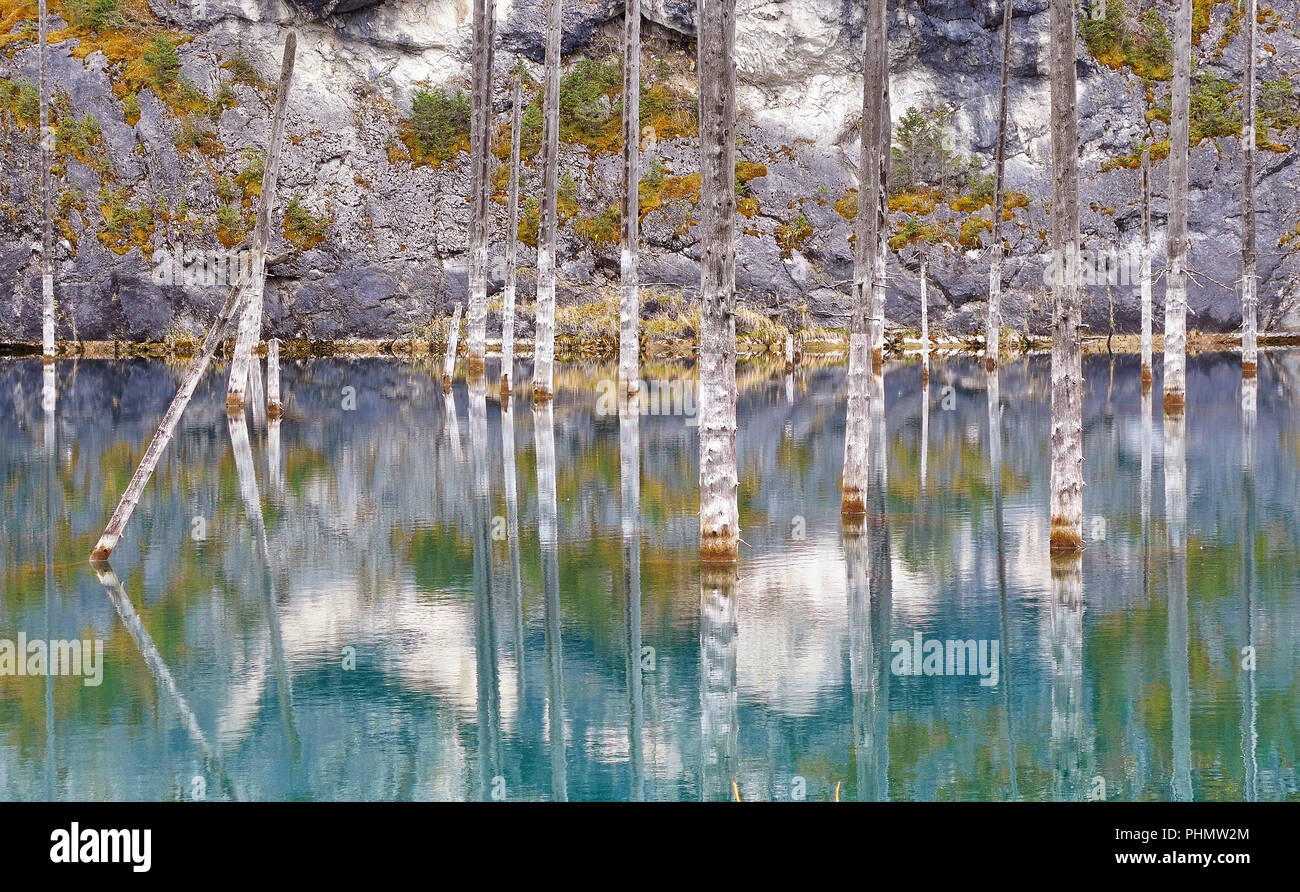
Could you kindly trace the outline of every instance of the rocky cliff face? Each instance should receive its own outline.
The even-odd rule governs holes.
[[[286,338],[400,337],[438,318],[465,290],[468,165],[464,152],[439,165],[415,162],[404,135],[417,90],[468,85],[470,0],[151,0],[128,39],[115,41],[77,25],[56,32],[50,62],[59,106],[59,338],[150,339],[203,329],[224,294],[222,252],[239,246],[255,206],[256,150],[267,141],[269,108],[285,29],[298,31],[299,47],[280,185],[282,210],[293,197],[293,225],[275,227],[267,302],[268,331]],[[738,272],[742,301],[763,312],[830,325],[845,325],[851,263],[851,213],[861,96],[861,9],[846,0],[739,0],[740,158],[746,161]],[[989,161],[995,139],[999,5],[969,0],[893,4],[890,13],[892,112],[896,122],[908,108],[947,107],[954,153]],[[1012,246],[1003,305],[1008,325],[1045,329],[1049,302],[1043,282],[1050,188],[1045,0],[1015,0],[1008,186],[1030,197],[1003,230]],[[1140,238],[1137,172],[1115,163],[1145,134],[1150,86],[1158,103],[1163,84],[1144,85],[1130,70],[1103,65],[1079,43],[1083,226],[1091,255],[1127,254]],[[1191,326],[1220,331],[1238,325],[1239,156],[1236,136],[1201,142],[1192,155]],[[4,172],[0,177],[0,341],[39,340],[39,286],[30,246],[38,240],[34,127],[12,108],[4,115]],[[561,234],[562,304],[593,300],[618,279],[617,247],[592,224],[617,200],[618,160],[608,147],[571,142],[562,151],[570,216]],[[1262,326],[1272,330],[1300,327],[1300,252],[1295,251],[1300,175],[1292,130],[1270,133],[1276,149],[1257,155]],[[643,220],[643,277],[649,293],[692,287],[699,282],[691,184],[699,147],[688,132],[646,137],[647,167],[669,183]],[[976,235],[931,250],[931,318],[940,329],[970,332],[982,324],[988,265]],[[646,70],[667,89],[688,94],[694,82],[692,1],[646,0]],[[509,126],[508,79],[518,57],[534,77],[541,65],[541,0],[498,0],[497,117]],[[571,60],[611,54],[623,11],[618,0],[567,0],[564,47]],[[1300,61],[1296,0],[1276,0],[1262,25],[1259,78],[1291,77]],[[1230,3],[1196,2],[1209,13],[1198,51],[1202,69],[1237,81],[1242,61]],[[1125,281],[1120,277],[1091,286],[1084,321],[1099,330],[1137,326],[1136,282]],[[914,252],[905,248],[892,264],[887,313],[893,323],[916,324],[920,289]],[[0,45],[0,77],[12,86],[36,79],[36,50],[20,18]],[[154,32],[170,33],[178,44],[175,82],[155,90],[144,83],[140,59]],[[941,203],[923,218],[957,232],[980,209]],[[1162,248],[1167,168],[1155,167],[1154,229]],[[523,196],[537,193],[539,170],[525,166]],[[895,226],[918,211],[901,203]],[[495,206],[499,246],[505,202]],[[532,334],[527,305],[518,334]],[[528,302],[532,283],[526,269],[520,285]],[[77,17],[53,1],[56,16]]]

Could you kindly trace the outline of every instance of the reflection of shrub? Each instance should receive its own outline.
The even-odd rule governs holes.
[[[454,157],[461,151],[468,151],[470,146],[470,125],[471,109],[469,99],[459,90],[452,94],[439,86],[431,90],[418,90],[412,101],[412,115],[403,128],[403,139],[414,162],[438,166]]]

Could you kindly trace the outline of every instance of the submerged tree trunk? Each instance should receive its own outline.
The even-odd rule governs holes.
[[[278,338],[272,338],[268,341],[267,364],[267,417],[272,420],[280,418],[283,412],[280,394],[280,376],[279,353],[280,342]]]
[[[886,37],[882,30],[877,0],[870,0],[864,21],[863,102],[860,142],[858,209],[855,221],[854,274],[850,328],[845,440],[842,480],[842,514],[851,518],[865,514],[869,479],[869,463],[872,355],[874,340],[874,288],[877,236],[879,230],[881,193],[875,186],[880,180],[881,80],[887,71],[883,65]]]
[[[192,396],[219,343],[223,338],[240,303],[242,291],[237,285],[231,291],[204,339],[198,354],[187,369],[180,386],[115,510],[90,557],[91,562],[107,561],[121,537],[123,530],[160,458],[170,441],[180,417]]]
[[[468,373],[471,377],[483,373],[486,344],[487,289],[488,267],[492,101],[492,82],[495,0],[474,0],[473,18],[471,113],[471,213],[468,230],[470,261],[468,281],[468,329],[467,333]]]
[[[721,801],[741,798],[736,775],[738,756],[737,645],[737,577],[735,567],[705,566],[700,571],[700,756],[700,795],[702,801]]]
[[[1075,550],[1082,547],[1082,382],[1080,333],[1081,297],[1079,242],[1079,194],[1076,77],[1076,32],[1075,9],[1070,0],[1051,0],[1050,11],[1052,174],[1053,180],[1052,213],[1053,218],[1052,251],[1054,303],[1052,357],[1052,413],[1050,503],[1050,549]]]
[[[53,136],[50,126],[48,92],[48,69],[47,10],[45,0],[39,0],[38,16],[39,40],[38,78],[39,106],[39,149],[38,153],[40,168],[39,183],[42,206],[41,215],[41,259],[40,263],[42,296],[42,352],[44,360],[49,361],[55,357],[55,318],[53,274],[54,252],[52,217],[51,151]]]
[[[1141,194],[1142,244],[1140,262],[1141,342],[1141,385],[1143,392],[1149,391],[1152,383],[1152,284],[1151,266],[1152,258],[1151,233],[1151,167],[1150,148],[1148,144],[1143,147],[1141,159]]]
[[[1169,262],[1166,280],[1163,385],[1165,412],[1182,411],[1185,405],[1187,278],[1189,123],[1191,64],[1191,34],[1192,0],[1179,0],[1175,24],[1169,160],[1170,180],[1168,197],[1170,204],[1167,251]]]
[[[1245,33],[1244,87],[1243,91],[1244,123],[1242,142],[1242,334],[1242,377],[1254,377],[1257,372],[1257,299],[1254,182],[1254,154],[1256,137],[1255,68],[1255,49],[1257,26],[1256,0],[1245,0],[1243,29]]]
[[[738,485],[736,443],[735,241],[734,226],[735,204],[735,0],[699,0],[698,55],[701,156],[701,323],[699,361],[699,431],[700,557],[707,561],[735,561],[738,557]]]
[[[1004,248],[1001,235],[1004,200],[1005,178],[1006,133],[1008,118],[1008,97],[1009,59],[1011,44],[1011,24],[1014,12],[1012,0],[1003,0],[1002,49],[1000,74],[999,119],[995,153],[995,177],[993,211],[992,250],[990,269],[990,285],[986,331],[986,370],[993,371],[999,359],[1000,337],[1000,302]]]
[[[534,434],[538,496],[538,530],[544,597],[545,643],[547,661],[548,695],[547,709],[552,773],[552,794],[556,801],[567,801],[567,768],[565,739],[563,659],[559,592],[557,500],[553,403],[549,400],[541,400],[533,405]]]
[[[460,327],[462,312],[462,305],[459,301],[454,304],[453,314],[448,324],[442,381],[443,391],[450,391],[454,379]]]
[[[258,214],[252,240],[251,277],[244,285],[245,292],[243,309],[239,321],[234,352],[232,356],[227,396],[227,410],[233,412],[242,411],[251,355],[260,337],[262,322],[266,255],[275,200],[287,99],[295,62],[296,36],[291,30],[285,40],[281,73],[272,116],[271,129],[263,175]]]
[[[476,701],[481,801],[490,801],[502,769],[501,702],[497,625],[492,558],[492,527],[494,523],[487,432],[486,381],[481,371],[468,376],[470,437],[473,486],[471,505],[473,522],[472,577],[475,611]]]
[[[519,543],[518,506],[513,407],[513,403],[504,397],[501,404],[501,427],[506,513],[506,529],[509,547],[510,567],[510,592],[514,623],[513,644],[516,667],[524,666],[524,628],[525,624]],[[516,673],[517,691],[517,702],[524,702],[526,673],[521,671]]]
[[[1186,490],[1186,425],[1184,412],[1166,412],[1164,420],[1164,456],[1168,607],[1167,618],[1172,730],[1172,798],[1177,801],[1190,801],[1192,797],[1191,772],[1190,697],[1186,521],[1187,513]]]
[[[508,225],[505,250],[505,276],[502,313],[501,386],[503,394],[509,395],[513,384],[515,309],[517,278],[517,256],[519,213],[519,194],[522,110],[522,72],[517,70],[513,78],[510,177],[508,189]]]
[[[640,66],[640,0],[626,0],[625,15],[623,110],[623,183],[621,241],[620,359],[619,375],[623,392],[632,393],[639,388],[639,307],[638,257],[639,247],[639,202]]]
[[[534,399],[551,399],[553,395],[556,233],[558,222],[558,147],[561,38],[561,0],[546,0],[546,40],[543,109],[542,154],[542,194],[540,208],[540,227],[537,246],[537,280],[533,391]]]

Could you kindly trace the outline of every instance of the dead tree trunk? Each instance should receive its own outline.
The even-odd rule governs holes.
[[[1242,377],[1254,377],[1257,373],[1257,297],[1254,184],[1254,154],[1256,137],[1255,66],[1257,23],[1256,0],[1245,0],[1244,27],[1245,36],[1244,87],[1243,93],[1244,123],[1242,142],[1242,336]]]
[[[1009,58],[1011,45],[1011,26],[1014,10],[1013,0],[1004,0],[1002,31],[1002,50],[1000,74],[999,119],[995,153],[995,176],[993,210],[992,249],[990,268],[990,285],[986,333],[986,369],[992,371],[998,363],[1000,344],[1000,302],[1004,248],[1001,236],[1004,201],[1005,179],[1006,135],[1008,117]]]
[[[930,341],[928,321],[928,264],[926,255],[922,252],[920,260],[920,300],[922,381],[923,385],[928,383],[930,375]]]
[[[855,227],[853,297],[850,333],[845,445],[842,479],[842,514],[851,517],[865,515],[865,500],[869,483],[869,465],[872,352],[874,339],[874,288],[877,236],[880,222],[879,203],[882,195],[875,185],[880,181],[881,77],[886,40],[880,26],[878,0],[872,0],[867,9],[864,25],[864,72],[858,205]]]
[[[468,373],[471,377],[483,372],[486,344],[486,334],[490,182],[492,103],[492,79],[495,0],[474,0],[473,20],[471,112],[471,214],[468,230],[468,238],[470,254],[467,345],[468,349]]]
[[[892,137],[889,85],[889,61],[887,3],[882,0],[877,0],[875,17],[879,31],[878,88],[880,92],[878,135],[878,184],[877,222],[872,283],[872,373],[880,371],[883,363],[888,246],[888,203],[887,194],[889,161],[891,153]]]
[[[735,561],[738,557],[738,485],[736,443],[735,241],[734,226],[735,204],[735,0],[700,0],[698,7],[698,55],[701,162],[701,324],[699,362],[700,399],[699,422],[700,552],[704,561]]]
[[[204,339],[199,352],[187,370],[177,391],[129,484],[91,555],[91,562],[107,561],[120,539],[124,528],[141,496],[142,492],[171,438],[178,422],[209,362],[218,344],[222,340],[241,301],[242,289],[234,286]]]
[[[268,342],[267,365],[267,413],[268,419],[276,419],[282,416],[283,409],[280,396],[280,379],[279,350],[280,342],[278,338],[271,338]]]
[[[450,391],[454,378],[459,334],[462,312],[462,305],[459,301],[454,304],[453,314],[448,324],[442,381],[442,387],[445,392]]]
[[[1076,85],[1076,31],[1075,8],[1070,0],[1050,0],[1052,177],[1053,181],[1052,213],[1053,219],[1052,248],[1054,307],[1051,379],[1052,395],[1050,549],[1075,550],[1082,547],[1082,382],[1080,333],[1081,295],[1079,241],[1079,216],[1078,131]]]
[[[502,314],[501,381],[502,393],[508,395],[513,385],[515,309],[517,278],[517,254],[519,215],[518,210],[520,167],[522,107],[522,72],[518,69],[513,78],[510,177],[508,189],[508,213],[509,223],[506,235],[505,258],[505,277]]]
[[[295,32],[289,32],[285,41],[281,73],[271,121],[271,130],[263,176],[258,215],[252,239],[251,278],[245,285],[245,297],[232,357],[227,399],[227,411],[242,412],[252,351],[260,338],[262,321],[266,255],[275,200],[287,99],[295,61],[296,37]]]
[[[623,183],[621,241],[620,359],[619,375],[624,393],[635,393],[639,387],[639,284],[638,280],[639,224],[639,204],[640,64],[640,0],[626,0],[625,19],[623,109]]]
[[[561,38],[561,0],[546,0],[546,41],[543,110],[542,169],[542,191],[537,258],[537,280],[533,386],[534,399],[548,399],[553,398],[556,240],[558,221],[558,147]]]
[[[52,361],[55,355],[55,318],[53,277],[54,253],[52,219],[51,151],[53,140],[53,134],[50,126],[48,92],[48,71],[47,12],[45,0],[39,0],[38,16],[39,42],[38,77],[39,105],[39,155],[40,172],[39,181],[42,206],[41,231],[41,260],[40,264],[42,293],[42,354],[45,361]]]
[[[1141,385],[1143,392],[1149,391],[1152,383],[1152,287],[1151,264],[1152,257],[1151,234],[1151,168],[1149,141],[1143,148],[1141,160],[1141,190],[1142,242],[1140,262],[1141,342]]]
[[[1175,26],[1169,162],[1170,173],[1169,198],[1170,205],[1167,252],[1169,260],[1166,282],[1163,389],[1165,412],[1181,412],[1185,407],[1187,280],[1189,120],[1190,101],[1192,0],[1179,0]]]

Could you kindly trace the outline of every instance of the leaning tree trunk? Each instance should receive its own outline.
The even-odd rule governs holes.
[[[1140,261],[1141,341],[1141,385],[1143,392],[1149,391],[1152,381],[1152,286],[1151,263],[1152,256],[1151,237],[1151,167],[1150,148],[1149,143],[1143,147],[1141,159],[1141,195],[1142,241]]]
[[[546,39],[543,110],[542,170],[543,187],[540,210],[540,226],[537,249],[537,277],[533,393],[535,399],[549,399],[553,397],[556,233],[558,222],[558,147],[561,38],[561,0],[546,0]]]
[[[1180,0],[1175,25],[1169,164],[1170,173],[1169,198],[1170,205],[1167,252],[1169,260],[1166,283],[1163,384],[1165,412],[1182,411],[1185,405],[1187,281],[1189,118],[1191,65],[1191,32],[1192,0]]]
[[[881,194],[876,185],[880,179],[881,80],[885,72],[882,62],[886,43],[878,11],[879,0],[872,0],[865,17],[863,69],[863,106],[860,133],[859,189],[857,214],[855,220],[854,275],[850,329],[845,445],[842,479],[842,514],[851,518],[865,514],[865,501],[869,486],[869,461],[872,355],[874,337],[874,280]]]
[[[1245,34],[1245,55],[1243,80],[1244,128],[1242,139],[1242,284],[1242,377],[1254,377],[1257,372],[1257,292],[1255,235],[1254,176],[1254,153],[1256,137],[1255,78],[1254,60],[1257,27],[1256,16],[1256,0],[1245,0],[1244,26]]]
[[[640,62],[640,0],[627,0],[625,10],[624,72],[622,137],[623,143],[623,180],[621,246],[620,359],[619,374],[624,392],[631,393],[638,391],[639,317],[638,252],[639,204]]]
[[[875,22],[878,29],[878,89],[880,93],[878,139],[877,222],[872,280],[871,327],[873,373],[882,369],[884,342],[887,264],[889,248],[887,185],[892,139],[889,85],[889,58],[887,20],[887,3],[881,0],[875,3]]]
[[[55,323],[53,269],[54,260],[53,253],[51,163],[50,150],[53,137],[50,129],[48,93],[48,74],[47,13],[45,0],[39,0],[38,16],[39,42],[38,77],[39,107],[39,149],[38,154],[40,167],[39,184],[42,205],[41,232],[41,259],[40,263],[42,294],[42,353],[45,361],[53,360],[55,353]]]
[[[468,329],[467,333],[468,375],[472,377],[483,372],[486,344],[490,159],[492,108],[492,78],[495,0],[474,0],[473,21],[471,111],[471,213],[468,230],[470,261],[468,281]]]
[[[462,306],[461,302],[455,302],[453,314],[448,324],[442,381],[441,381],[444,392],[450,392],[454,378],[460,326],[462,313]]]
[[[269,242],[272,212],[274,208],[287,99],[295,62],[296,34],[290,31],[285,40],[281,74],[272,116],[271,129],[263,175],[259,209],[252,240],[251,277],[245,285],[246,293],[232,357],[227,396],[227,411],[242,411],[252,352],[260,337],[262,322],[264,285],[267,247]]]
[[[990,268],[990,284],[986,333],[986,369],[992,371],[996,366],[999,358],[1000,310],[1000,299],[1002,282],[1003,244],[1000,234],[1003,221],[1005,178],[1006,133],[1008,117],[1008,98],[1009,58],[1011,43],[1011,23],[1013,16],[1013,0],[1004,0],[1002,31],[1002,50],[1000,74],[999,119],[995,153],[995,179],[993,209],[992,250]]]
[[[700,399],[699,422],[700,554],[705,561],[735,561],[738,556],[738,485],[736,444],[735,241],[734,226],[735,204],[735,0],[699,0],[698,56],[701,157],[701,324],[699,362]]]
[[[1079,242],[1079,193],[1076,78],[1076,32],[1075,9],[1070,0],[1050,0],[1051,110],[1053,197],[1052,259],[1054,278],[1054,324],[1052,350],[1052,396],[1050,549],[1055,550],[1075,550],[1082,547],[1082,382],[1080,333],[1081,297]]]
[[[509,394],[513,384],[515,310],[517,276],[517,252],[519,219],[518,208],[520,168],[522,108],[522,71],[516,71],[513,79],[510,178],[508,189],[508,213],[509,223],[506,235],[505,260],[505,277],[502,314],[501,385],[503,394]]]

